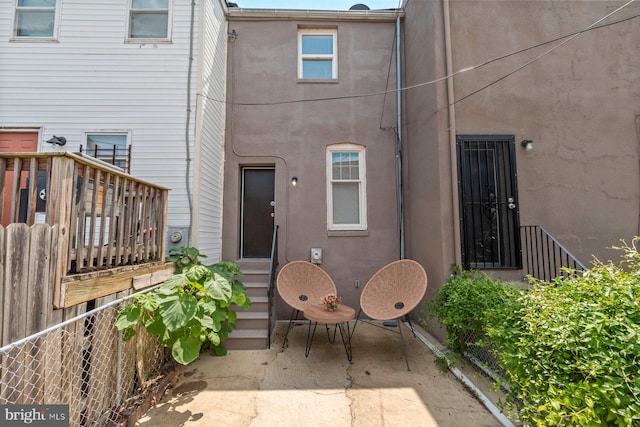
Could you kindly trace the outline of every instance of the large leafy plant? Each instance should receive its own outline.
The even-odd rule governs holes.
[[[202,349],[211,346],[218,355],[226,355],[226,349],[222,344],[232,330],[236,328],[236,313],[232,308],[232,303],[246,310],[252,303],[245,293],[246,287],[234,277],[242,275],[238,265],[228,262],[222,262],[209,267],[202,264],[199,259],[205,257],[197,248],[183,247],[171,252],[169,260],[176,263],[176,273],[153,291],[135,297],[132,304],[122,308],[116,318],[116,327],[123,332],[123,337],[126,341],[135,335],[137,325],[141,324],[150,333],[157,336],[160,342],[171,350],[173,358],[178,362],[186,365],[198,357]]]

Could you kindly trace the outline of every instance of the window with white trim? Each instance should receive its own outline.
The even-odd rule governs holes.
[[[54,38],[56,27],[57,0],[17,0],[15,8],[14,36],[20,38]]]
[[[170,36],[170,22],[171,0],[130,0],[128,35],[128,39],[133,40],[147,39],[156,40],[168,40]]]
[[[130,136],[128,132],[87,132],[85,135],[86,149],[84,150],[85,154],[114,165],[128,172],[129,170],[129,138]]]
[[[325,29],[299,29],[298,34],[298,78],[303,79],[321,79],[328,80],[337,79],[338,74],[337,55],[337,30]]]
[[[327,147],[327,186],[328,230],[367,230],[365,149],[363,146],[352,144],[336,144]]]

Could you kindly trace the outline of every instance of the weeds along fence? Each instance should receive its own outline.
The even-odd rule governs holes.
[[[551,282],[558,277],[566,277],[571,274],[570,270],[583,271],[589,269],[572,254],[555,238],[543,227],[535,225],[533,226],[521,226],[521,237],[523,244],[523,269],[524,273],[542,281]],[[473,331],[468,331],[463,338],[465,349],[463,355],[479,369],[495,380],[503,383],[501,370],[496,356],[492,353],[491,349],[477,344],[477,338]],[[566,267],[570,271],[564,270]],[[527,290],[530,284],[526,286]]]
[[[0,404],[64,404],[69,405],[69,425],[80,426],[114,425],[122,419],[123,412],[132,401],[136,400],[164,374],[175,367],[169,353],[142,327],[129,342],[123,342],[120,333],[114,325],[116,315],[120,307],[128,303],[132,296],[114,295],[97,299],[95,303],[96,308],[10,344],[0,348]]]

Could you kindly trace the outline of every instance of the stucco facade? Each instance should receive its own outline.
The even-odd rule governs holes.
[[[310,260],[310,248],[323,248],[322,267],[334,280],[344,303],[357,307],[361,288],[356,288],[356,280],[362,286],[382,265],[399,258],[399,227],[396,197],[396,135],[387,128],[396,124],[395,94],[317,101],[309,99],[337,97],[352,94],[372,94],[395,88],[395,12],[350,12],[308,16],[296,11],[251,11],[230,9],[228,30],[236,35],[229,46],[223,249],[225,259],[241,259],[242,167],[266,167],[275,169],[274,223],[279,226],[279,265],[295,260]],[[362,147],[366,155],[366,230],[329,231],[327,212],[327,148],[342,142]],[[322,29],[335,31],[337,35],[337,78],[326,81],[298,79],[298,29]],[[290,313],[280,306],[280,318]],[[297,177],[297,185],[292,185],[292,177]]]
[[[614,255],[608,248],[639,233],[640,185],[638,115],[640,106],[638,20],[639,5],[616,1],[432,1],[407,1],[402,10],[401,54],[402,60],[402,141],[405,256],[419,261],[429,273],[428,298],[445,282],[452,265],[462,263],[464,247],[461,214],[460,137],[472,135],[485,139],[497,134],[507,139],[511,154],[514,204],[509,207],[519,220],[513,225],[541,225],[587,266],[593,256],[606,260]],[[395,174],[396,114],[395,94],[359,97],[395,88],[394,11],[375,12],[259,11],[230,9],[229,30],[237,32],[229,47],[223,253],[226,259],[240,259],[242,166],[264,166],[275,169],[275,224],[280,226],[280,265],[292,260],[309,259],[311,247],[323,248],[323,268],[333,277],[345,302],[356,305],[359,294],[355,279],[363,285],[380,266],[399,257],[401,244]],[[331,144],[346,142],[366,146],[367,232],[328,232],[326,150]],[[330,83],[300,81],[297,75],[297,31],[302,28],[337,29],[339,76]],[[492,272],[510,279],[521,279],[524,271],[513,267]],[[533,140],[533,151],[520,146],[522,140]],[[335,100],[309,101],[309,99],[343,97]],[[298,186],[291,186],[292,177],[298,178]]]
[[[407,125],[405,135],[408,256],[420,260],[430,272],[431,293],[445,279],[451,264],[460,262],[460,238],[455,137],[461,135],[511,135],[515,138],[520,224],[543,226],[586,265],[595,256],[606,260],[615,255],[607,248],[638,233],[640,171],[638,167],[640,96],[640,56],[638,12],[640,5],[630,4],[570,40],[571,35],[587,28],[626,3],[621,1],[439,1],[407,2],[404,30],[404,86],[416,85],[456,73],[453,78],[406,91],[404,99]],[[497,273],[510,278],[521,278],[522,272],[505,270]],[[527,151],[519,144],[523,140],[533,140],[533,150]]]

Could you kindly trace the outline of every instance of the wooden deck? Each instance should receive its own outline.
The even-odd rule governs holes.
[[[174,264],[166,262],[166,226],[168,189],[134,177],[106,163],[72,153],[1,153],[0,158],[0,200],[4,201],[0,213],[0,260],[5,269],[1,273],[0,312],[7,339],[18,339],[33,328],[25,322],[38,323],[38,327],[47,326],[53,310],[67,308],[129,289],[140,289],[162,281],[173,272]],[[9,331],[16,316],[25,318],[16,331]]]

